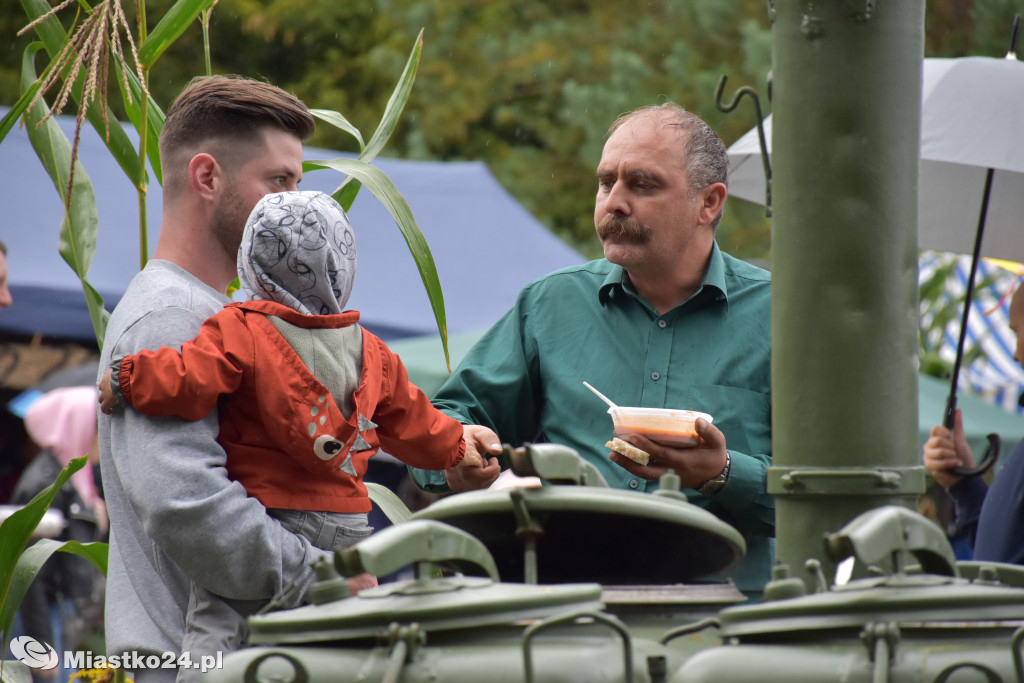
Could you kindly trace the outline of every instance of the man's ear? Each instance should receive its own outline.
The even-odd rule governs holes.
[[[219,193],[223,179],[223,169],[212,155],[204,152],[196,155],[190,160],[188,168],[189,183],[193,191],[203,198],[210,199]]]
[[[701,194],[702,198],[702,203],[700,213],[700,223],[710,225],[721,212],[727,195],[727,191],[726,186],[722,183],[713,183],[703,190]]]

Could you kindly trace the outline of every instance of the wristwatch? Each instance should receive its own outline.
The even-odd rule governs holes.
[[[731,466],[731,456],[727,451],[725,465],[721,473],[717,476],[705,482],[697,488],[698,492],[704,495],[713,496],[723,487],[728,479]]]

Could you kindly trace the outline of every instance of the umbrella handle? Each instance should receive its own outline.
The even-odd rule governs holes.
[[[952,469],[952,473],[963,476],[973,476],[982,474],[990,468],[997,460],[1001,449],[1001,440],[998,434],[994,433],[989,433],[987,437],[989,445],[987,450],[980,463],[976,466],[972,468],[960,467]]]
[[[1016,49],[1021,21],[1021,17],[1020,13],[1017,13],[1014,18],[1012,30],[1009,50],[1006,56],[1006,59],[1016,59]]]
[[[943,426],[952,431],[954,427],[954,418],[957,407],[956,384],[954,383],[949,396],[947,398],[943,416]]]

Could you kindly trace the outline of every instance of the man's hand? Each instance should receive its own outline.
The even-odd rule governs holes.
[[[487,427],[476,425],[463,425],[466,444],[465,458],[456,466],[444,471],[449,488],[457,492],[488,488],[500,475],[500,466],[496,457],[485,458],[487,454],[497,455],[502,450],[500,442],[495,433]]]
[[[101,410],[104,414],[111,415],[118,402],[110,386],[110,380],[112,371],[108,369],[99,383],[99,401]]]
[[[651,457],[648,466],[640,465],[620,454],[613,452],[609,455],[612,461],[635,475],[647,479],[656,479],[669,470],[673,470],[679,475],[682,487],[694,489],[721,474],[725,468],[727,453],[725,437],[719,429],[702,418],[698,418],[695,424],[700,443],[693,447],[676,447],[658,444],[641,435],[630,435],[622,438],[638,448],[647,452]]]
[[[964,432],[961,411],[956,409],[954,416],[954,427],[952,432],[942,425],[933,426],[930,435],[923,448],[923,464],[931,476],[943,487],[948,489],[963,479],[961,475],[954,474],[951,470],[957,467],[975,467],[975,461]]]

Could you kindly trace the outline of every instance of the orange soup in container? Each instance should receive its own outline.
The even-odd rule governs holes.
[[[614,436],[621,438],[630,434],[640,434],[655,442],[676,447],[696,445],[699,441],[695,426],[696,419],[702,418],[712,423],[712,416],[705,413],[688,410],[632,407],[609,408],[608,413],[612,416],[614,428]]]

